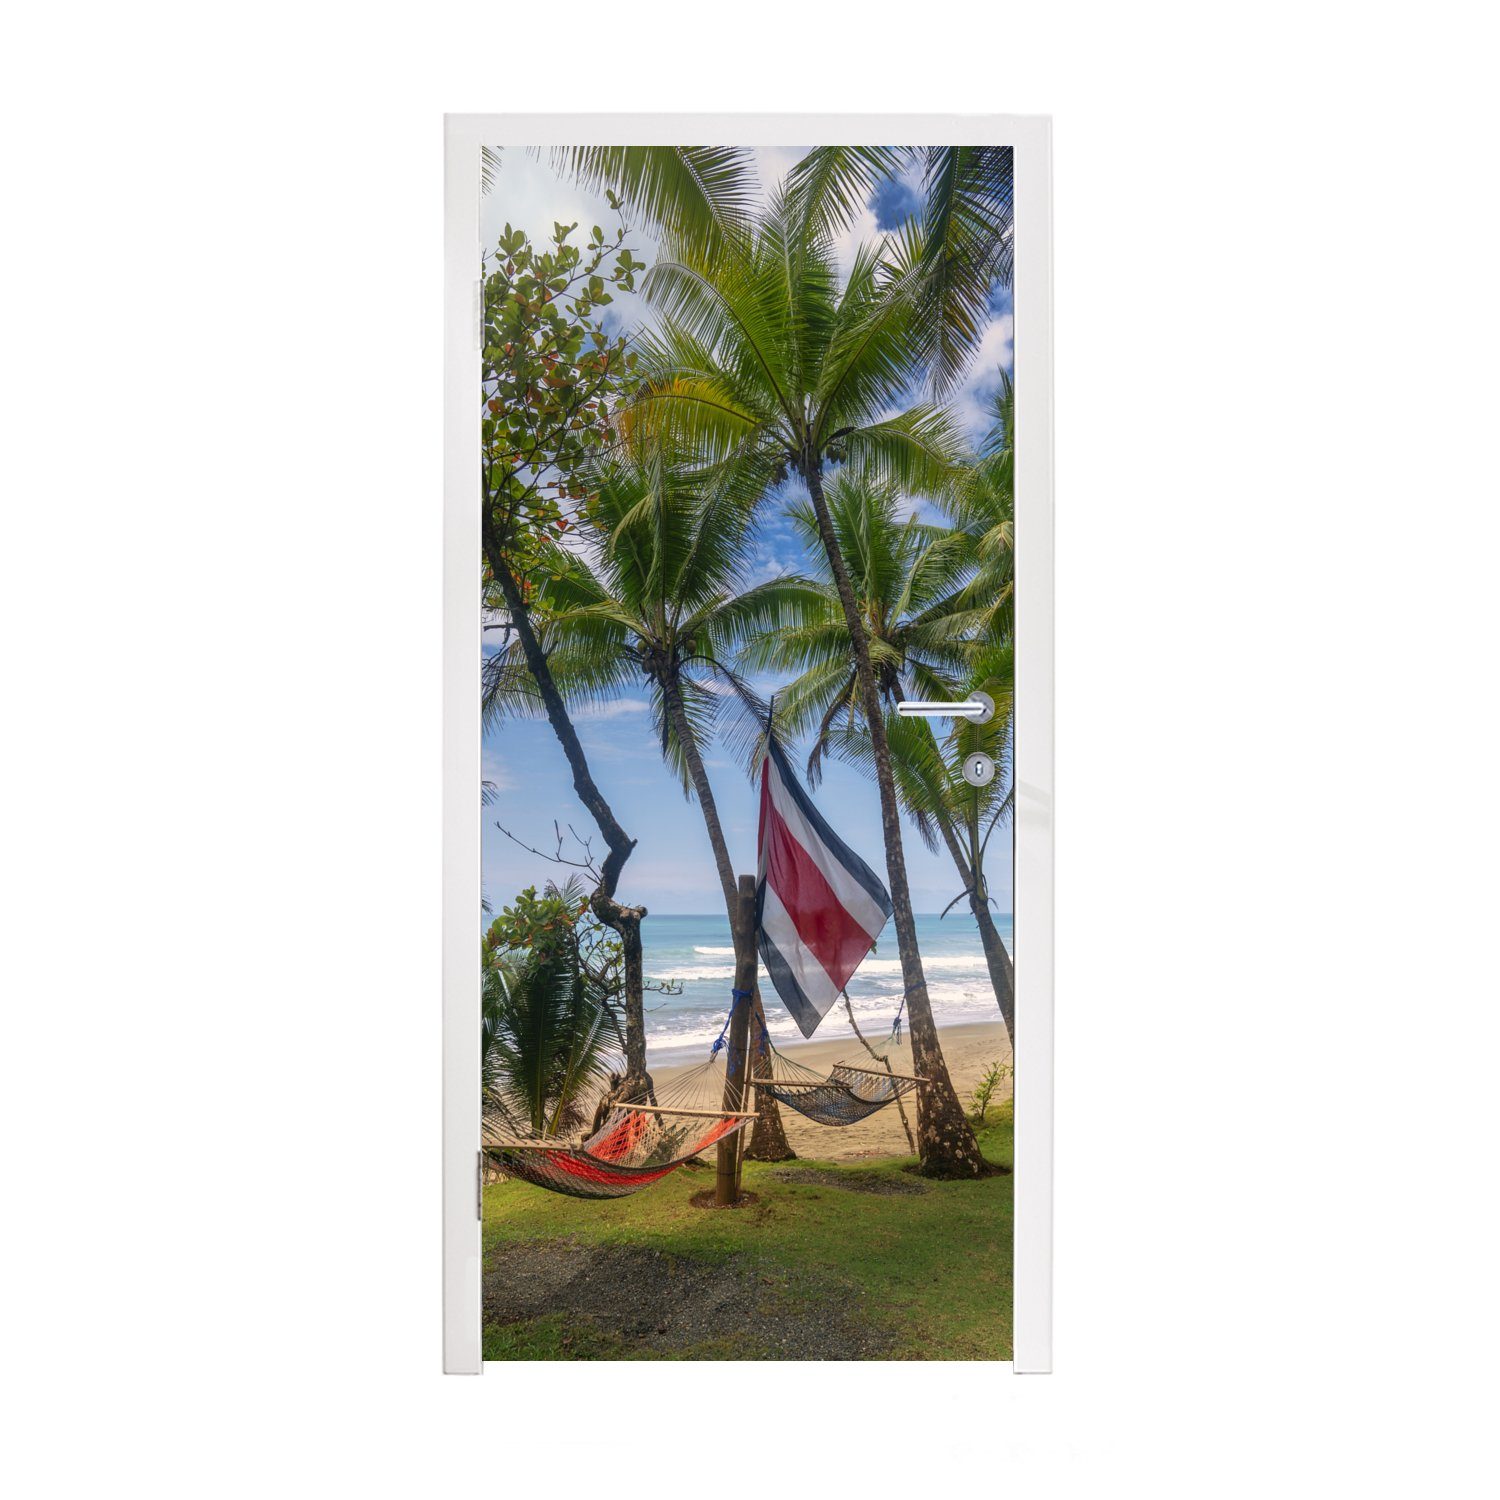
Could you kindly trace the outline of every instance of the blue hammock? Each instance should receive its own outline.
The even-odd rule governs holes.
[[[856,1124],[924,1083],[919,1077],[837,1063],[824,1078],[774,1053],[779,1074],[750,1075],[753,1086],[819,1124],[838,1127]]]

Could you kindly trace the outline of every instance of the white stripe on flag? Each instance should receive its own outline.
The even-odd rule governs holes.
[[[774,943],[810,1005],[822,1016],[826,1014],[839,992],[820,962],[803,941],[773,886],[768,881],[764,887],[764,895],[761,927]]]

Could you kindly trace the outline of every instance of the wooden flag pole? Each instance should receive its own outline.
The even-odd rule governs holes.
[[[754,876],[741,875],[739,879],[733,937],[735,952],[735,991],[745,996],[753,992],[756,978],[755,926],[754,920],[756,883]],[[730,1021],[723,1106],[726,1111],[739,1112],[743,1107],[748,1055],[749,1024],[752,1006],[747,997],[735,1003]],[[737,1131],[734,1136],[721,1140],[716,1147],[715,1205],[720,1207],[734,1204],[740,1198]]]

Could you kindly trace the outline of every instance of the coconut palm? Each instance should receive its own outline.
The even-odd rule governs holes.
[[[963,601],[977,611],[973,624],[980,636],[999,643],[1014,638],[1014,387],[1010,376],[1001,370],[999,388],[993,400],[993,424],[974,463],[967,466],[958,482],[935,498],[940,508],[973,540],[975,568]]]
[[[900,497],[887,486],[870,485],[846,467],[828,485],[829,508],[870,635],[870,647],[884,707],[889,711],[901,697],[947,700],[963,698],[970,687],[987,691],[997,704],[996,717],[986,726],[960,720],[945,745],[940,745],[926,722],[887,716],[886,731],[898,795],[928,847],[947,846],[976,916],[999,1008],[1013,1039],[1013,968],[993,921],[984,884],[983,854],[990,835],[1008,805],[1003,775],[982,791],[964,783],[959,770],[966,755],[982,749],[1004,766],[1012,695],[1011,650],[991,637],[991,602],[973,584],[976,554],[983,555],[976,537],[900,516]],[[874,762],[854,673],[849,636],[836,595],[826,583],[824,610],[804,624],[752,636],[741,653],[745,668],[798,673],[777,695],[777,718],[793,734],[814,733],[807,771],[815,783],[828,750],[870,771]],[[792,508],[793,524],[815,546],[816,527],[806,507]]]
[[[690,246],[701,252],[711,251],[727,237],[741,233],[749,219],[758,178],[752,152],[743,147],[713,146],[579,146],[551,148],[552,165],[594,190],[616,193],[631,212],[640,214],[675,244]]]
[[[545,562],[553,574],[544,598],[550,668],[564,696],[574,702],[607,700],[641,684],[649,689],[652,715],[663,755],[700,807],[732,927],[735,920],[738,884],[702,750],[726,715],[740,716],[742,687],[730,666],[733,648],[747,633],[793,627],[823,605],[822,594],[810,580],[783,576],[742,588],[755,542],[745,469],[737,467],[710,474],[688,470],[659,448],[633,462],[604,464],[596,477],[589,515],[604,544],[591,561],[578,552],[554,547]],[[774,1100],[763,1099],[750,1150],[760,1159],[791,1157]],[[504,691],[498,676],[491,691]]]
[[[926,719],[889,717],[886,728],[896,782],[903,805],[929,849],[945,846],[963,884],[955,903],[965,897],[978,928],[991,982],[1013,1050],[1015,1036],[1013,963],[994,922],[985,874],[986,854],[995,831],[1009,822],[1013,809],[1013,780],[1010,774],[1013,683],[1008,646],[989,654],[988,671],[970,686],[987,693],[996,704],[996,714],[987,725],[960,719],[941,741]],[[871,766],[869,738],[860,725],[847,721],[836,726],[830,737],[831,750],[840,758],[868,770]],[[962,777],[961,766],[974,751],[983,751],[995,761],[998,775],[986,788],[974,788]]]
[[[834,474],[826,487],[829,514],[868,633],[871,659],[882,703],[891,707],[903,697],[945,699],[954,697],[971,670],[974,611],[962,606],[975,548],[967,535],[902,514],[905,502],[896,487],[861,475],[851,465]],[[746,668],[779,674],[797,673],[776,695],[777,720],[791,736],[813,735],[807,775],[815,785],[836,727],[863,722],[863,710],[849,633],[835,585],[822,552],[816,516],[808,504],[789,506],[789,518],[811,556],[822,557],[821,610],[790,627],[756,633],[746,643],[741,656]]]
[[[793,170],[787,184],[809,218],[828,231],[842,229],[864,211],[880,181],[905,172],[917,178],[921,188],[920,255],[921,284],[912,335],[914,350],[929,368],[938,389],[951,388],[963,373],[987,326],[994,284],[1011,282],[1013,269],[1013,151],[1007,146],[945,146],[907,147],[829,146],[812,149]],[[757,176],[752,152],[742,147],[590,147],[553,148],[553,164],[596,190],[615,189],[674,245],[706,252],[745,231]],[[499,162],[487,158],[482,169],[488,185]]]
[[[896,796],[870,643],[825,496],[825,471],[845,459],[858,460],[867,478],[919,494],[947,483],[964,445],[952,414],[930,403],[908,403],[911,341],[921,285],[920,244],[912,235],[860,249],[841,287],[832,235],[797,195],[782,194],[744,234],[727,237],[713,256],[684,249],[653,264],[642,287],[661,322],[639,338],[644,386],[622,423],[632,442],[664,433],[715,462],[774,463],[804,481],[854,652],[856,682],[870,728],[894,916],[916,1064],[929,1081],[919,1108],[918,1142],[924,1172],[971,1177],[985,1170],[974,1135],[947,1074],[931,1013],[912,914]]]
[[[920,270],[922,277],[913,337],[938,389],[951,388],[960,379],[988,323],[994,285],[1011,282],[1013,267],[1013,152],[1009,146],[931,146],[916,148],[831,146],[813,149],[792,171],[788,187],[805,201],[806,211],[829,227],[844,227],[864,209],[881,179],[909,170],[919,177],[922,189]]]

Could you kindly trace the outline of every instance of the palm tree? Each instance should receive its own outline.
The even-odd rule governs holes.
[[[750,217],[758,179],[752,152],[743,147],[707,146],[583,146],[551,148],[550,159],[556,168],[597,191],[615,192],[631,212],[639,212],[675,244],[690,246],[700,253],[710,253],[727,238],[741,233]]]
[[[907,148],[831,146],[813,149],[792,171],[788,187],[805,201],[806,211],[829,227],[843,227],[865,208],[877,183],[911,165],[920,172],[923,192],[919,265],[923,276],[913,334],[938,390],[949,389],[959,380],[981,338],[988,321],[992,290],[997,282],[1010,284],[1013,270],[1013,152],[1009,146],[934,146]]]
[[[952,814],[935,822],[959,874],[980,934],[989,974],[1015,1056],[1014,965],[993,921],[984,865],[988,844],[997,827],[1010,825],[1014,812],[1013,737],[1014,725],[1014,648],[1010,641],[982,648],[976,657],[977,670],[974,688],[987,694],[995,704],[994,717],[987,723],[958,719],[947,736],[946,754]],[[987,788],[974,788],[962,779],[962,765],[976,751],[988,755],[998,772]]]
[[[818,589],[806,579],[781,576],[741,590],[754,538],[745,469],[732,467],[712,475],[685,469],[660,447],[630,463],[604,464],[596,476],[589,518],[605,543],[592,563],[578,552],[553,547],[544,563],[553,575],[545,593],[550,668],[564,696],[576,702],[607,699],[644,682],[664,758],[699,803],[732,927],[736,918],[737,880],[702,750],[726,710],[737,712],[743,687],[728,664],[733,645],[749,631],[775,631],[800,621],[822,604]],[[784,1160],[793,1154],[785,1138],[775,1100],[763,1098],[750,1149],[757,1159]]]
[[[585,1097],[608,1078],[610,1059],[621,1040],[611,989],[591,967],[571,929],[547,946],[509,952],[500,950],[490,933],[483,946],[482,1033],[482,1084],[486,1114],[510,1131],[553,1136],[583,1122]]]
[[[582,146],[550,148],[549,159],[556,170],[595,190],[616,195],[621,206],[637,212],[675,241],[710,250],[725,234],[737,232],[748,218],[757,176],[752,153],[745,147],[661,146]],[[480,188],[487,195],[498,185],[504,161],[503,148],[480,145]]]
[[[804,481],[853,648],[856,682],[872,738],[890,886],[916,1065],[929,1080],[919,1108],[918,1144],[923,1170],[933,1175],[976,1176],[984,1171],[983,1159],[944,1064],[923,976],[903,852],[900,819],[870,642],[823,490],[826,466],[858,459],[868,477],[914,494],[942,486],[963,448],[953,415],[925,402],[907,405],[911,339],[921,283],[920,246],[913,236],[860,250],[841,289],[832,236],[796,195],[782,194],[744,234],[726,237],[716,254],[703,256],[686,247],[653,265],[642,286],[663,321],[639,338],[646,383],[623,423],[633,442],[662,431],[715,462],[775,463]]]
[[[928,847],[946,844],[974,911],[999,1007],[1013,1042],[1014,968],[993,921],[984,884],[983,855],[990,833],[1009,805],[1001,777],[981,791],[965,783],[959,769],[968,754],[981,749],[1004,765],[1012,694],[1011,649],[990,637],[992,602],[970,581],[980,557],[979,578],[989,571],[982,545],[973,535],[899,517],[900,499],[889,487],[872,485],[845,468],[827,486],[830,512],[870,634],[870,646],[884,706],[890,710],[900,698],[958,699],[971,687],[990,693],[998,712],[987,726],[960,720],[943,752],[926,721],[887,717],[886,730],[898,795]],[[777,717],[793,734],[815,728],[807,773],[815,784],[829,748],[846,760],[872,770],[873,759],[854,674],[849,636],[836,595],[825,582],[823,612],[801,625],[759,633],[746,642],[741,659],[748,669],[800,672],[777,694]],[[815,523],[806,507],[793,507],[793,524],[815,545]]]
[[[991,982],[1013,1052],[1015,1035],[1013,962],[1000,936],[991,913],[984,864],[991,836],[1012,816],[1014,784],[1009,774],[1013,692],[1008,647],[998,654],[1006,658],[1005,666],[992,658],[992,672],[972,684],[996,701],[996,716],[987,725],[960,720],[942,743],[926,719],[889,717],[886,728],[898,791],[905,809],[929,848],[946,847],[963,884],[959,899],[966,898],[979,931]],[[847,721],[833,729],[829,745],[841,759],[869,770],[871,763],[869,738],[858,725]],[[961,768],[966,758],[977,750],[992,756],[1001,773],[985,788],[975,788],[963,779]]]
[[[834,474],[827,485],[828,511],[868,635],[871,660],[882,702],[891,707],[903,697],[940,699],[953,698],[970,672],[972,612],[961,607],[972,565],[973,543],[965,534],[923,522],[914,514],[902,519],[903,500],[895,486],[860,475],[851,465]],[[820,609],[799,623],[757,633],[747,640],[741,658],[747,669],[799,674],[777,692],[777,721],[796,738],[814,731],[807,775],[816,786],[835,725],[863,723],[863,711],[848,627],[821,545],[816,516],[809,505],[792,505],[787,514],[810,555],[821,558]]]
[[[1014,386],[1009,374],[1001,370],[999,388],[993,400],[993,424],[974,463],[967,466],[957,484],[935,498],[938,504],[974,542],[975,572],[965,592],[964,601],[978,611],[974,623],[979,637],[998,643],[1011,641],[1014,630]]]
[[[812,149],[792,171],[788,190],[801,200],[801,211],[825,229],[843,228],[865,208],[880,181],[910,168],[920,175],[923,201],[920,223],[920,292],[912,338],[938,389],[950,389],[959,379],[985,331],[994,284],[1011,282],[1013,270],[1013,151],[1003,146],[858,147],[830,146]],[[743,147],[553,147],[553,164],[594,189],[616,189],[672,243],[703,253],[745,233],[757,174],[752,153]],[[499,158],[486,153],[482,170],[487,191]]]
[[[973,688],[988,692],[998,709],[989,725],[958,720],[945,745],[949,787],[959,807],[971,811],[971,819],[935,818],[942,802],[931,802],[937,831],[942,835],[962,879],[980,932],[992,981],[1014,1047],[1014,968],[990,914],[982,860],[990,832],[980,835],[978,823],[982,806],[990,830],[1011,817],[1015,786],[1008,772],[1013,731],[1014,639],[1014,385],[1004,370],[993,403],[993,423],[977,458],[952,488],[934,499],[972,541],[975,569],[961,596],[976,641]],[[967,756],[977,750],[988,754],[1003,772],[982,794],[962,781],[959,769]]]

